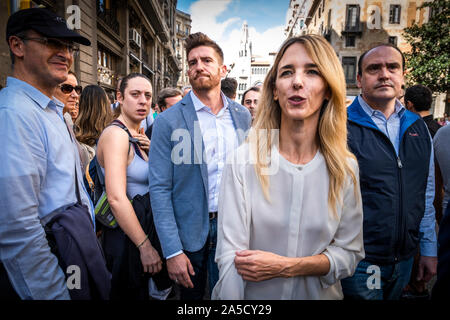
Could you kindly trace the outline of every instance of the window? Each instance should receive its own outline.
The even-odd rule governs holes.
[[[433,7],[429,7],[429,19],[431,19],[435,16],[441,13],[443,9],[443,7],[435,8]]]
[[[347,5],[346,25],[347,26],[352,27],[356,27],[359,21],[360,12],[360,8],[359,5]]]
[[[388,38],[388,42],[393,45],[397,46],[397,37],[395,36],[391,36]]]
[[[331,26],[331,14],[332,10],[330,8],[328,12],[327,23],[327,28],[330,28]]]
[[[348,47],[355,47],[356,37],[353,35],[347,35],[345,38],[345,46]]]
[[[348,84],[355,84],[356,72],[356,57],[343,57],[342,59],[342,63],[345,77],[347,85]]]
[[[97,17],[107,25],[115,32],[119,35],[119,24],[117,20],[117,9],[116,5],[117,5],[115,1],[105,0],[97,0],[96,5]]]
[[[99,48],[98,51],[98,59],[97,61],[98,65],[105,67],[109,69],[113,69],[113,63],[114,63],[112,55],[101,48]]]
[[[390,5],[390,10],[389,23],[392,24],[399,24],[400,22],[401,6],[399,5]]]

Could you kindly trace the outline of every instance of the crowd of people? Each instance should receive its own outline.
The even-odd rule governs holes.
[[[362,92],[348,107],[346,99],[346,81],[341,64],[332,46],[320,35],[304,35],[284,41],[263,84],[248,89],[236,103],[237,80],[227,78],[223,52],[217,43],[201,32],[189,35],[185,43],[190,87],[154,90],[150,78],[135,72],[118,79],[116,94],[108,95],[100,85],[82,87],[71,67],[78,44],[89,46],[91,41],[67,27],[65,20],[44,8],[18,10],[7,22],[7,40],[14,70],[0,94],[0,135],[4,149],[0,162],[0,299],[40,299],[185,300],[348,299],[385,300],[443,298],[450,293],[450,147],[450,126],[435,120],[430,112],[433,92],[419,84],[403,90],[406,58],[394,45],[381,44],[365,52],[358,61],[357,83]],[[431,293],[427,284],[438,275]]]

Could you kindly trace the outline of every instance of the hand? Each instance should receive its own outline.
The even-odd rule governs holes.
[[[195,288],[190,278],[190,275],[194,276],[195,274],[194,270],[187,256],[183,253],[178,255],[167,260],[167,267],[169,276],[173,281],[182,285],[186,288]]]
[[[139,129],[139,133],[135,135],[132,136],[137,139],[138,139],[139,146],[140,146],[142,150],[148,153],[149,152],[150,142],[150,141],[144,132],[144,128],[140,128],[142,129]]]
[[[155,274],[162,270],[162,261],[158,253],[151,244],[149,240],[147,240],[139,249],[140,253],[140,257],[143,267],[144,272],[148,272],[151,274]]]
[[[78,116],[79,111],[78,104],[76,104],[75,107],[74,107],[69,110],[69,114],[71,115],[72,119],[76,119]]]
[[[422,281],[426,282],[430,281],[433,276],[436,275],[437,271],[437,257],[420,256],[419,261],[418,272],[417,277],[417,281]]]
[[[289,275],[285,274],[286,266],[286,259],[288,258],[270,252],[255,250],[242,250],[244,251],[237,252],[234,260],[237,271],[243,278],[244,280],[256,282],[271,279],[275,277],[286,277]]]

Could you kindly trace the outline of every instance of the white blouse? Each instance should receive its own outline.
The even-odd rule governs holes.
[[[363,237],[362,229],[363,221],[362,203],[359,186],[358,164],[354,159],[349,160],[357,178],[356,195],[352,181],[349,176],[343,188],[343,205],[337,204],[337,217],[328,207],[329,178],[325,160],[319,150],[311,161],[305,165],[296,165],[283,158],[275,147],[272,148],[272,154],[269,166],[269,185],[270,203],[264,196],[262,188],[255,171],[254,163],[249,153],[249,146],[246,142],[229,158],[223,174],[219,198],[218,221],[218,234],[216,255],[219,271],[219,279],[212,293],[212,299],[284,299],[343,299],[340,279],[353,275],[359,261],[364,258]],[[330,270],[326,276],[299,276],[288,278],[276,278],[258,282],[244,281],[237,271],[234,264],[235,252],[246,249],[268,251],[282,256],[293,257],[303,257],[317,255],[322,253],[327,256],[330,262]]]

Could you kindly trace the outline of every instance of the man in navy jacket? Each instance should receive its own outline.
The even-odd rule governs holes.
[[[362,92],[348,108],[348,141],[350,149],[358,159],[364,218],[364,242],[366,258],[360,262],[353,277],[342,280],[343,291],[346,299],[399,299],[403,289],[409,281],[414,256],[419,248],[420,242],[420,254],[418,278],[428,281],[436,274],[437,256],[435,225],[435,214],[433,206],[434,190],[434,175],[433,150],[430,136],[424,121],[417,115],[407,110],[396,98],[399,94],[404,80],[405,59],[398,48],[387,44],[378,46],[364,53],[359,59],[357,80]]]

